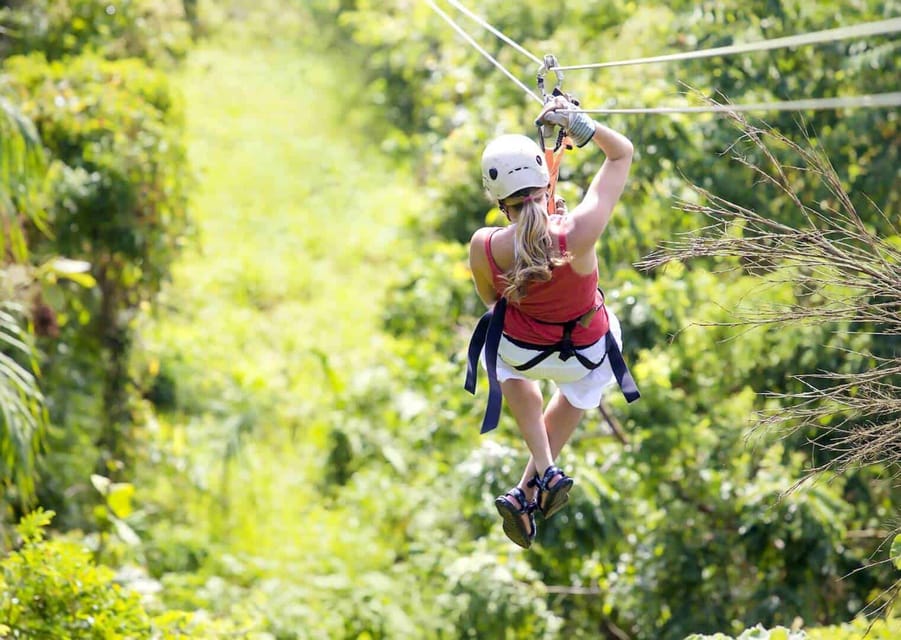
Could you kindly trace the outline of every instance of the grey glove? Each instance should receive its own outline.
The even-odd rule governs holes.
[[[554,125],[562,127],[566,133],[578,147],[583,147],[593,137],[595,130],[595,121],[587,114],[576,111],[578,107],[563,96],[557,96],[548,101],[536,120],[537,125]]]

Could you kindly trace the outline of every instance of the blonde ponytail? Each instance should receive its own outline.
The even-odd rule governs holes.
[[[505,275],[506,286],[503,296],[512,301],[518,301],[524,297],[529,284],[535,282],[545,282],[551,279],[551,270],[570,261],[572,256],[568,252],[561,256],[552,256],[554,244],[549,230],[544,198],[526,199],[522,204],[515,224],[514,243],[514,265]]]

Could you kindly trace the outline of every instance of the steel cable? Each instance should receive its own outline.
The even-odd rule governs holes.
[[[890,34],[901,31],[901,17],[879,21],[864,23],[848,27],[843,27],[755,42],[648,57],[580,65],[560,66],[551,70],[572,70],[637,65],[674,61],[678,61],[753,52],[823,43],[859,37]]]
[[[584,65],[554,66],[549,71],[557,71],[620,66],[693,59],[821,43],[857,37],[889,34],[901,31],[901,17],[885,20],[750,43],[657,56]],[[742,104],[716,104],[701,106],[614,108],[580,109],[575,111],[600,114],[662,114],[740,112],[768,112],[814,110],[849,108],[884,108],[901,106],[901,92],[883,93],[855,96],[777,101]],[[483,56],[539,104],[544,104],[543,100],[482,47],[446,13],[437,6],[433,0],[427,0],[430,7]],[[457,0],[448,0],[449,4],[474,20],[506,43],[540,65],[543,61],[465,7]]]

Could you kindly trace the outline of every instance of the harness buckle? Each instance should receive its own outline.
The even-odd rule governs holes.
[[[584,328],[588,328],[591,324],[592,319],[600,308],[601,307],[595,306],[590,310],[581,316],[580,316],[578,320],[578,324]]]
[[[562,338],[558,343],[560,358],[563,362],[576,355],[576,351],[575,346],[572,340],[572,332],[576,326],[577,320],[572,320],[565,324]]]

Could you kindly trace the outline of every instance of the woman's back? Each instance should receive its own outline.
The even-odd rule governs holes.
[[[550,280],[530,283],[524,296],[518,300],[510,302],[505,321],[505,333],[518,340],[535,344],[552,344],[559,340],[562,332],[561,324],[585,316],[603,304],[603,299],[598,290],[597,263],[595,253],[591,252],[576,264],[577,256],[570,255],[570,260],[552,269]],[[503,294],[508,282],[505,275],[514,261],[513,234],[511,228],[494,230],[486,236],[484,248],[494,287],[499,296]],[[608,328],[605,314],[601,313],[574,328],[573,337],[576,344],[591,344],[605,334]],[[571,220],[566,216],[551,216],[547,221],[552,243],[551,252],[556,256],[567,255],[567,231],[572,228]],[[581,271],[577,266],[591,269],[586,273]]]

